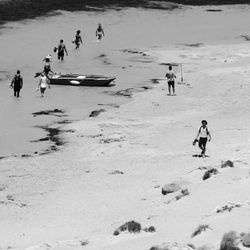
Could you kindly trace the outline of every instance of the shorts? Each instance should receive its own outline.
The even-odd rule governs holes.
[[[202,148],[206,148],[207,140],[207,138],[200,137],[199,140],[199,147]]]
[[[171,87],[171,86],[174,87],[175,85],[174,81],[168,81],[168,86]]]
[[[44,93],[46,89],[46,87],[40,87],[41,94],[45,94]]]
[[[59,51],[58,54],[58,59],[65,57],[64,56],[64,51]]]

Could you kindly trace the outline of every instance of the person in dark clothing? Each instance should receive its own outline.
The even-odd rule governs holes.
[[[23,85],[23,79],[21,75],[20,74],[20,70],[17,70],[17,72],[15,76],[13,78],[10,86],[13,88],[14,92],[14,96],[19,97],[20,90],[22,89]]]
[[[58,61],[59,60],[63,61],[64,59],[64,51],[68,57],[68,53],[65,45],[63,42],[63,40],[60,40],[60,42],[57,48],[58,54],[57,52],[58,57]]]
[[[82,44],[83,43],[82,40],[80,33],[82,31],[78,30],[77,31],[75,36],[75,40],[71,42],[75,43],[76,46],[75,49],[79,49],[80,43]]]

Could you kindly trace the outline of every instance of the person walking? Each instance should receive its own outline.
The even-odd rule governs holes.
[[[49,78],[49,74],[51,71],[52,75],[54,73],[51,69],[51,63],[50,65],[51,60],[49,58],[45,58],[45,62],[43,72],[47,78]]]
[[[173,95],[175,95],[175,83],[174,78],[176,78],[176,76],[173,72],[172,70],[172,66],[170,64],[168,72],[166,74],[167,79],[168,83],[168,87],[169,95],[171,95],[171,89],[172,87]]]
[[[101,23],[99,23],[97,29],[96,30],[96,34],[98,41],[100,41],[104,35],[104,31],[101,25]]]
[[[39,82],[38,87],[37,91],[38,90],[40,89],[41,97],[44,97],[45,89],[46,91],[47,85],[50,89],[49,81],[45,74],[43,73],[41,73],[40,77],[41,75]]]
[[[202,120],[202,124],[198,131],[197,135],[194,141],[193,140],[193,145],[195,145],[197,141],[198,143],[198,145],[201,150],[201,157],[205,157],[206,147],[207,141],[211,141],[211,134],[207,126],[207,122],[206,120]]]
[[[17,72],[15,76],[14,76],[10,85],[11,89],[12,87],[14,91],[14,96],[18,98],[20,93],[21,88],[22,90],[23,84],[23,79],[20,73],[20,70],[17,70]]]
[[[80,33],[82,31],[78,30],[77,31],[75,36],[75,40],[71,42],[75,43],[76,47],[75,48],[76,50],[79,49],[80,45],[80,42],[82,44],[83,43],[82,40]]]
[[[55,47],[54,51],[56,52],[57,50],[58,60],[59,60],[63,61],[64,59],[64,51],[68,57],[68,53],[65,45],[63,42],[63,39],[61,39],[59,44],[57,48]]]

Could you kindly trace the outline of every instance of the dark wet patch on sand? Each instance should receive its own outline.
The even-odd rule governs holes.
[[[110,103],[106,104],[98,104],[98,106],[106,106],[115,108],[119,108],[120,106],[114,103]]]
[[[61,134],[66,133],[72,133],[76,131],[72,130],[64,130],[59,127],[40,126],[36,126],[46,131],[47,133],[46,137],[41,138],[36,140],[30,141],[35,143],[38,142],[43,142],[48,141],[54,143],[48,149],[38,154],[41,155],[42,155],[50,153],[54,151],[58,151],[59,149],[59,147],[63,146],[67,143],[66,142],[62,137]],[[38,153],[36,152],[35,152],[36,154]]]
[[[6,80],[10,79],[11,76],[9,72],[7,71],[1,71],[0,69],[0,81]]]
[[[240,37],[244,39],[246,41],[250,41],[250,36],[248,35],[241,35]]]
[[[63,114],[66,112],[64,110],[58,109],[54,109],[52,110],[44,110],[36,112],[34,112],[32,113],[33,117],[35,117],[41,115],[51,115],[59,117],[63,117],[68,115]]]
[[[104,109],[98,109],[100,110],[95,110],[90,113],[89,117],[96,117],[101,113],[107,111]]]
[[[147,63],[151,63],[154,62],[153,58],[144,52],[138,49],[124,49],[120,51],[127,54],[130,54],[134,56],[129,59],[129,60],[133,62]]]
[[[97,59],[101,60],[101,62],[105,65],[111,65],[111,61],[110,63],[108,56],[105,54],[101,54],[94,59]]]
[[[203,43],[194,43],[192,44],[178,44],[180,45],[190,47],[200,47],[204,45]]]
[[[108,94],[114,96],[123,96],[129,98],[131,98],[133,94],[133,93],[137,93],[145,91],[153,88],[154,87],[142,86],[144,87],[134,88],[129,88],[124,90],[114,91],[105,91],[102,93]]]
[[[207,12],[222,12],[224,10],[220,9],[206,9]]]
[[[168,66],[177,67],[181,65],[178,63],[171,62],[169,63],[161,63],[158,65]]]

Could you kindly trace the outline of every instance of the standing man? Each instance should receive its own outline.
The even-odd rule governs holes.
[[[22,89],[23,83],[23,79],[21,75],[20,74],[20,70],[17,70],[17,72],[15,76],[14,76],[10,85],[11,89],[12,87],[14,91],[14,96],[18,98],[19,96],[20,90]]]
[[[98,40],[100,41],[102,38],[103,35],[104,37],[104,31],[101,25],[101,23],[99,23],[96,31],[96,35]]]
[[[207,122],[206,120],[202,120],[202,126],[199,128],[198,133],[195,140],[194,139],[193,145],[195,145],[197,141],[199,146],[199,147],[202,151],[201,152],[201,156],[204,157],[205,157],[206,148],[207,140],[211,141],[211,135],[209,130],[207,126]]]
[[[62,39],[61,39],[59,44],[57,48],[58,54],[58,60],[59,60],[63,61],[64,59],[64,51],[68,57],[68,54],[65,44],[64,44]]]
[[[175,83],[174,78],[176,78],[176,76],[172,71],[172,67],[170,64],[169,69],[169,70],[166,74],[167,79],[168,83],[168,87],[169,95],[171,95],[171,89],[172,87],[173,95],[175,95]]]

